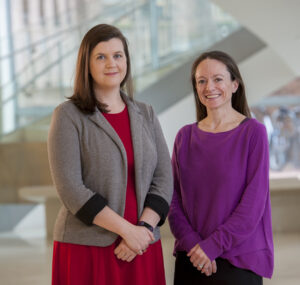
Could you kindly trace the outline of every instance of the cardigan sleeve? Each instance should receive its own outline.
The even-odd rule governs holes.
[[[178,162],[177,158],[178,152],[179,138],[179,134],[178,134],[175,141],[174,146],[172,158],[172,162],[174,182],[174,192],[170,208],[169,216],[168,217],[171,230],[173,234],[182,249],[183,248],[188,253],[197,243],[201,241],[201,237],[192,227],[186,215],[185,214],[182,202],[182,197],[180,189],[180,179]]]
[[[75,215],[83,222],[91,226],[95,216],[104,208],[107,203],[106,199],[99,194],[94,192],[85,186],[82,177],[79,132],[79,123],[74,116],[70,116],[62,104],[56,108],[53,114],[48,139],[48,153],[50,168],[53,180],[60,198],[65,207],[74,215]]]
[[[242,243],[251,236],[260,221],[261,220],[265,210],[267,200],[269,196],[269,160],[268,143],[266,131],[264,125],[259,125],[250,139],[250,149],[248,157],[246,184],[244,192],[236,208],[228,219],[221,225],[207,238],[199,242],[200,247],[201,247],[211,260],[213,260],[226,252]]]
[[[149,207],[155,211],[161,218],[158,224],[159,227],[164,223],[169,211],[169,205],[171,201],[172,197],[173,189],[173,183],[171,163],[169,152],[164,137],[161,127],[158,120],[151,107],[152,118],[153,122],[153,128],[158,161],[156,167],[154,171],[153,177],[148,193],[145,200],[144,207]]]

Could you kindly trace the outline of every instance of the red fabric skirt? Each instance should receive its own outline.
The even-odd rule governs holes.
[[[117,259],[113,252],[118,243],[116,242],[110,246],[106,247],[87,246],[54,241],[53,256],[52,281],[52,285],[109,285],[161,285],[166,285],[161,243],[160,239],[159,241],[149,246],[146,252],[142,255],[137,255],[133,261],[127,262]]]

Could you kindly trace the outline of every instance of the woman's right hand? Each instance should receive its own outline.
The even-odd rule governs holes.
[[[214,261],[211,262],[211,261],[202,249],[199,244],[196,244],[189,252],[187,255],[189,258],[190,256],[190,260],[194,267],[196,267],[196,268],[207,276],[209,276],[213,273],[216,273],[217,268],[216,266],[216,262]]]
[[[114,252],[117,258],[122,260],[125,261],[130,262],[136,257],[136,253],[130,249],[124,240],[123,238],[122,240],[119,244],[115,249]]]
[[[146,227],[133,225],[132,224],[127,226],[127,228],[121,236],[125,241],[128,246],[137,254],[142,255],[143,253],[148,247],[151,242],[155,240],[154,237],[153,233],[149,231]]]
[[[137,254],[141,255],[151,242],[155,240],[153,233],[143,226],[139,226],[132,224],[126,220],[106,205],[95,217],[93,221],[94,224],[113,232],[122,237],[131,250],[132,250]]]

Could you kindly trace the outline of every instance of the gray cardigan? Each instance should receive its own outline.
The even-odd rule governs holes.
[[[99,246],[107,246],[113,243],[117,238],[116,234],[98,226],[92,224],[94,217],[107,205],[121,216],[124,214],[127,179],[127,160],[125,148],[117,134],[97,108],[93,114],[89,115],[82,113],[70,100],[58,106],[53,114],[48,140],[48,150],[51,173],[59,196],[63,204],[56,221],[54,232],[54,240],[64,242],[79,244]],[[157,118],[153,112],[151,106],[129,99],[126,95],[122,95],[128,109],[130,121],[134,153],[135,171],[135,183],[139,218],[145,206],[152,207],[161,217],[160,225],[165,221],[172,196],[173,184],[170,158],[163,134]],[[160,239],[159,228],[157,226],[154,232],[156,240]]]

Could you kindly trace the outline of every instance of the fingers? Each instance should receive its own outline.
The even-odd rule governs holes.
[[[121,259],[122,261],[126,261],[129,262],[133,260],[136,255],[134,254],[128,254],[124,255]]]
[[[128,262],[132,261],[135,257],[136,256],[135,252],[130,249],[126,244],[124,240],[122,240],[119,245],[115,248],[114,252],[117,258]]]
[[[203,267],[201,271],[201,273],[205,274],[206,276],[210,276],[212,273],[212,266],[211,262],[207,262],[209,263],[206,263]]]
[[[131,262],[136,256],[136,254],[134,252],[130,251],[122,251],[117,254],[116,255],[117,258],[122,260],[123,261]]]
[[[125,260],[128,262],[131,262],[136,256],[137,255],[133,255],[127,258],[129,259]]]
[[[148,230],[150,234],[151,240],[152,242],[155,241],[155,238],[153,233]]]
[[[208,265],[210,264],[210,260],[205,259],[201,258],[197,258],[192,261],[191,259],[190,259],[194,267],[195,267],[199,270],[202,271],[203,269],[203,271],[207,269]]]
[[[216,264],[214,261],[214,266],[212,263],[205,253],[198,244],[197,245],[193,247],[187,255],[188,256],[190,257],[190,260],[194,267],[196,267],[198,271],[200,271],[207,276],[210,276],[211,274],[216,272]]]
[[[206,276],[210,276],[215,273],[217,272],[217,265],[215,259],[212,263],[208,262],[204,264],[199,263],[197,266],[196,266],[198,271],[202,271],[200,272],[206,275]]]
[[[204,265],[200,263],[196,266],[197,268],[197,270],[201,271],[203,269]]]
[[[123,261],[130,262],[135,258],[137,254],[134,251],[130,249],[124,240],[122,240],[119,245],[115,248],[114,252],[117,258]],[[144,254],[147,250],[147,247],[146,249],[139,251],[138,255],[139,254],[140,255]]]
[[[147,232],[150,239],[150,242],[155,240],[154,234],[149,230],[146,228],[145,229]]]
[[[217,265],[215,260],[213,260],[212,263],[212,273],[216,273],[217,271]]]
[[[199,264],[203,266],[207,263],[211,263],[210,260],[204,252],[200,247],[199,245],[198,248],[192,249],[190,253],[191,253],[190,260],[196,268]]]
[[[147,250],[148,247],[143,250],[141,250],[137,253],[140,255],[143,255]]]
[[[115,248],[114,253],[116,255],[117,255],[121,252],[122,248],[121,250],[122,245],[121,247],[120,244]]]
[[[209,262],[207,262],[203,264],[200,263],[196,266],[195,266],[199,272],[200,271],[207,276],[211,276],[212,274],[212,264]]]
[[[124,253],[124,255],[120,257],[117,256],[117,258],[123,260],[121,261],[131,262],[136,256],[136,254],[132,253]]]
[[[126,252],[122,251],[117,255],[117,258],[123,260],[123,261],[127,259],[129,256],[130,255]]]

